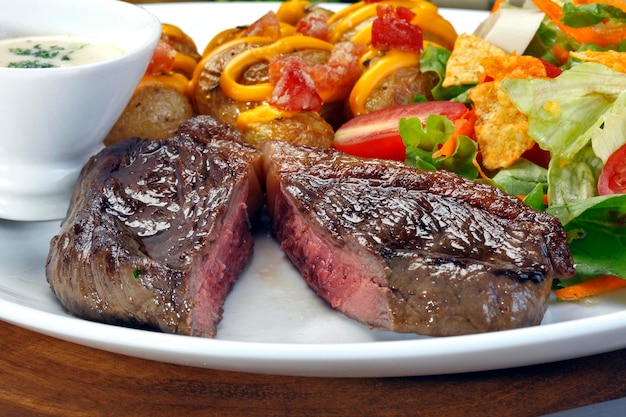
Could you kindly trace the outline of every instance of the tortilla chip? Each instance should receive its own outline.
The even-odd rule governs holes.
[[[594,62],[602,64],[616,71],[626,73],[626,53],[613,50],[603,51],[596,51],[586,50],[588,51],[576,52],[570,52],[571,56],[586,62]]]
[[[509,56],[507,52],[496,46],[474,35],[462,34],[457,37],[453,49],[447,63],[445,77],[441,86],[445,87],[475,84],[482,81],[484,69],[480,63],[480,59],[491,56]]]
[[[530,56],[514,55],[508,56],[491,56],[483,58],[480,62],[484,69],[485,75],[496,81],[500,81],[506,78],[546,78],[547,74],[545,66],[538,58]]]
[[[475,128],[476,137],[482,157],[483,166],[490,171],[508,167],[520,158],[524,152],[533,147],[536,142],[527,134],[528,128],[528,118],[516,108],[505,93],[501,91],[499,81],[480,83],[469,92],[469,98],[473,100],[475,113],[477,117]]]

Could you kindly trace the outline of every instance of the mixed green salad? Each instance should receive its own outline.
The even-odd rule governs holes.
[[[546,1],[534,1],[539,6],[558,7],[561,12],[557,21],[549,10],[524,54],[533,55],[559,68],[563,72],[552,78],[512,78],[503,80],[500,88],[528,119],[528,133],[542,150],[549,152],[549,161],[545,167],[522,157],[510,166],[490,173],[488,180],[511,194],[525,196],[526,203],[559,217],[567,232],[577,272],[574,278],[555,282],[555,287],[569,286],[605,275],[626,279],[626,11],[626,4],[621,0],[621,8],[614,6],[611,1],[588,2]],[[601,45],[581,42],[562,29],[564,25],[580,28],[592,28],[600,24],[624,35],[619,42]],[[478,177],[470,162],[477,150],[465,140],[460,141],[456,152],[448,156],[451,162],[437,161],[438,165],[456,167],[458,174]],[[422,70],[436,71],[443,80],[450,52],[441,48],[427,47],[421,58]],[[444,88],[440,84],[432,92],[436,99],[470,102],[467,94],[473,85]],[[569,54],[566,59],[556,51],[612,51],[610,63],[586,62]],[[415,164],[415,153],[425,152],[412,133],[404,133],[405,142],[411,162]],[[402,121],[399,130],[416,131],[415,127]],[[430,120],[422,134],[429,129],[434,130],[435,120]],[[513,7],[506,1],[501,1],[496,7]]]

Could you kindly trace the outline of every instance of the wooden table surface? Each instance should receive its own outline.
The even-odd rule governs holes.
[[[66,342],[5,323],[0,321],[0,411],[1,417],[56,416],[151,416],[377,416],[396,416],[447,417],[466,416],[531,417],[626,396],[626,350],[549,364],[494,371],[460,374],[416,377],[349,379],[292,377],[228,372],[174,365],[119,355]]]

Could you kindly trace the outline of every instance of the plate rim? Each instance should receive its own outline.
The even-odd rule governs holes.
[[[145,359],[195,367],[229,371],[312,377],[391,377],[437,375],[493,370],[548,363],[602,353],[626,347],[626,309],[596,316],[512,330],[449,337],[359,342],[313,343],[260,342],[201,338],[117,326],[44,311],[9,301],[0,299],[0,320],[52,337],[109,352]],[[462,359],[467,355],[489,356],[489,360],[467,362]],[[516,356],[502,355],[503,352],[515,352]],[[602,344],[594,343],[602,336]],[[439,360],[447,360],[449,364],[441,364]],[[543,334],[541,338],[534,337],[536,333]],[[568,348],[562,351],[554,348]]]
[[[546,363],[601,353],[626,347],[626,309],[599,315],[519,329],[488,333],[440,338],[422,338],[410,340],[394,340],[328,343],[280,343],[197,338],[110,325],[37,309],[23,304],[0,298],[0,320],[66,341],[119,354],[189,366],[222,370],[296,376],[337,377],[386,377],[432,375],[490,370]],[[205,7],[222,8],[240,7],[244,2],[217,3],[205,2],[140,4],[150,10],[161,10]],[[491,356],[475,363],[461,360],[468,353]],[[254,6],[276,7],[280,2],[261,2]],[[515,358],[495,354],[504,351],[517,353]],[[457,356],[446,365],[441,363],[441,359],[450,359],[451,353]],[[604,344],[592,344],[600,335]],[[338,7],[346,4],[332,3]],[[251,351],[256,352],[256,356],[250,356]],[[536,333],[542,336],[538,341]]]

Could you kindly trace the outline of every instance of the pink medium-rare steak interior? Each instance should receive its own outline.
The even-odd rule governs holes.
[[[572,276],[574,269],[564,230],[556,218],[534,210],[497,189],[442,171],[421,171],[393,162],[352,157],[330,149],[314,149],[273,142],[263,146],[268,210],[272,219],[272,226],[283,249],[313,289],[333,306],[351,317],[372,327],[430,335],[453,335],[509,329],[539,324],[547,308],[553,278]]]
[[[193,265],[190,276],[190,292],[196,300],[196,305],[191,309],[190,316],[191,335],[215,335],[217,323],[221,321],[223,311],[221,307],[236,280],[247,264],[252,255],[253,245],[253,238],[249,232],[250,225],[246,213],[247,208],[245,191],[242,187],[238,196],[232,199],[232,203],[228,208],[223,224],[215,241],[206,247],[206,252],[197,257],[198,265]]]
[[[262,207],[261,188],[256,169],[261,166],[260,153],[232,140],[237,133],[209,118],[201,117],[183,124],[174,138],[162,141],[130,139],[104,149],[88,161],[80,175],[67,216],[58,235],[53,237],[46,267],[46,276],[53,292],[70,313],[88,319],[117,324],[152,328],[167,332],[212,337],[221,318],[224,299],[252,255],[253,241],[250,228],[249,209]]]
[[[379,328],[390,328],[392,320],[391,312],[386,306],[386,300],[391,290],[383,284],[384,272],[379,264],[366,253],[358,253],[351,251],[338,251],[320,231],[303,217],[293,212],[294,208],[285,198],[284,194],[277,194],[274,212],[281,220],[281,226],[275,228],[278,239],[281,243],[281,248],[295,265],[299,266],[303,277],[314,290],[334,308],[339,310],[349,317]]]

